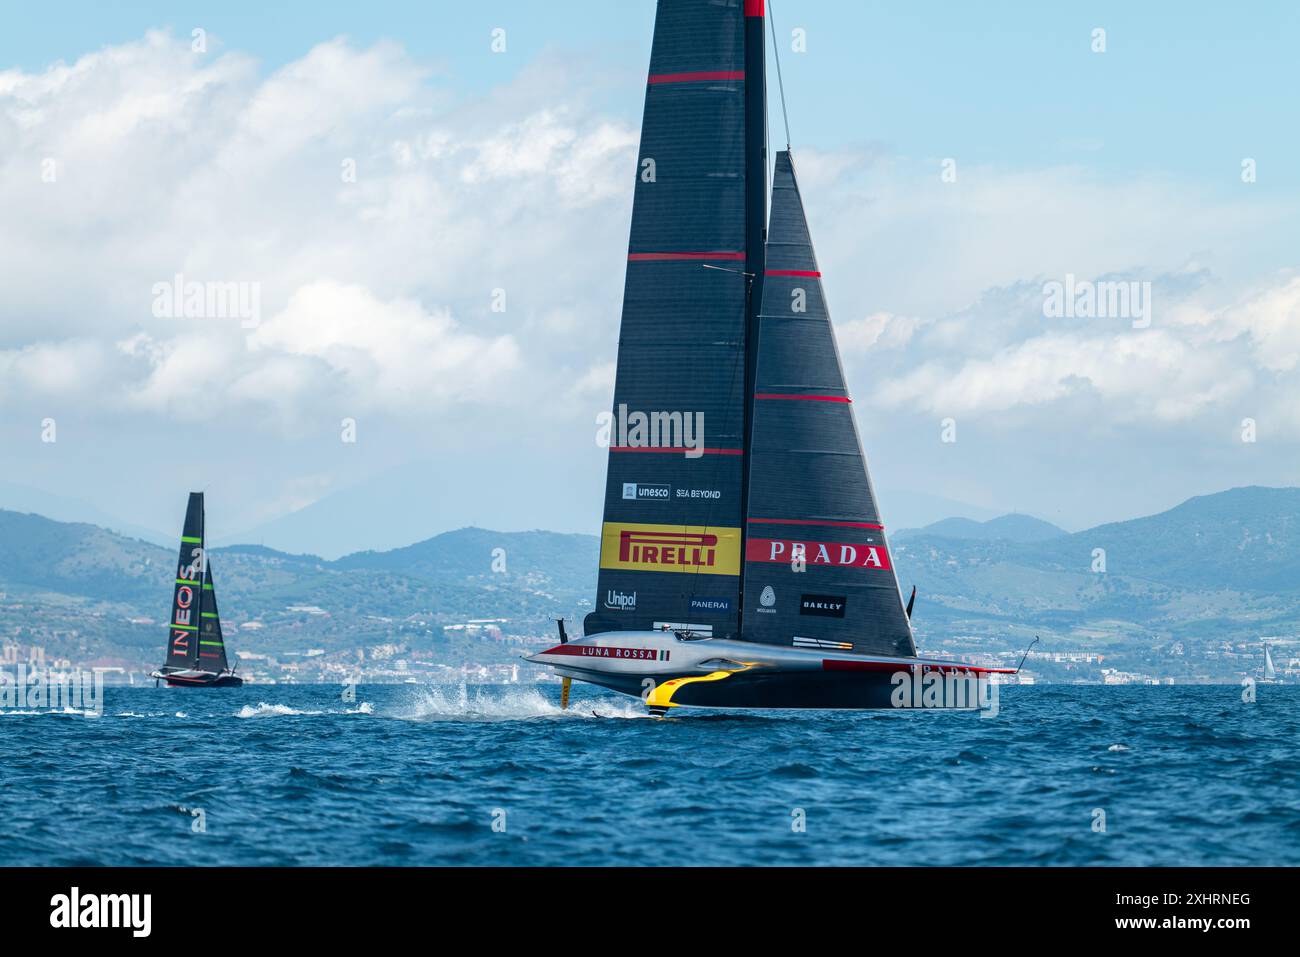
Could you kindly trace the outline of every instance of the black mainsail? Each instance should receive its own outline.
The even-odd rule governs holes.
[[[744,640],[912,657],[916,652],[859,437],[790,152],[777,152],[766,260],[766,283],[758,323],[751,447],[748,454],[749,480],[745,576]]]
[[[206,564],[204,549],[204,493],[190,493],[181,538],[169,625],[169,635],[166,668],[178,670],[194,669],[198,666],[199,644],[199,624],[201,620],[203,583]]]
[[[167,659],[165,666],[152,675],[174,685],[237,685],[243,682],[229,670],[221,628],[210,562],[206,553],[204,494],[192,491],[189,497],[182,533],[168,629]]]
[[[750,290],[761,271],[765,192],[762,119],[765,112],[761,3],[756,0],[659,0],[648,76],[627,263],[608,463],[596,610],[585,618],[585,632],[636,630],[688,624],[714,636],[737,634],[740,602],[747,372],[746,332],[756,304]]]

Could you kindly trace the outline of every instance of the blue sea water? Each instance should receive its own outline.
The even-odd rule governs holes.
[[[343,702],[334,686],[258,686],[239,689],[106,689],[103,715],[10,713],[0,715],[0,865],[577,865],[638,864],[659,865],[1271,865],[1300,863],[1300,687],[1260,686],[1255,704],[1242,703],[1241,688],[1048,686],[1002,688],[999,717],[987,719],[972,713],[768,712],[682,711],[666,721],[648,718],[638,700],[575,686],[574,707],[562,713],[555,686],[416,687],[361,686],[354,702]]]

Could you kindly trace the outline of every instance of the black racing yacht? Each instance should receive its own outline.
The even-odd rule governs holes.
[[[189,497],[182,535],[170,617],[166,664],[150,676],[171,686],[200,687],[238,687],[244,682],[228,664],[221,628],[212,573],[205,546],[204,493],[192,492]]]

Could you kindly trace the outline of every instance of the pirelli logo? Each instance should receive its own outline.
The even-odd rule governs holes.
[[[738,575],[740,567],[740,529],[736,528],[615,523],[611,522],[603,525],[600,567],[607,569],[672,572],[697,574]]]

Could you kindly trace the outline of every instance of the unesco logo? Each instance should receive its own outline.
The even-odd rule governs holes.
[[[637,483],[622,483],[622,496],[623,500],[642,501],[667,501],[670,497],[670,487],[666,485],[660,485]]]

